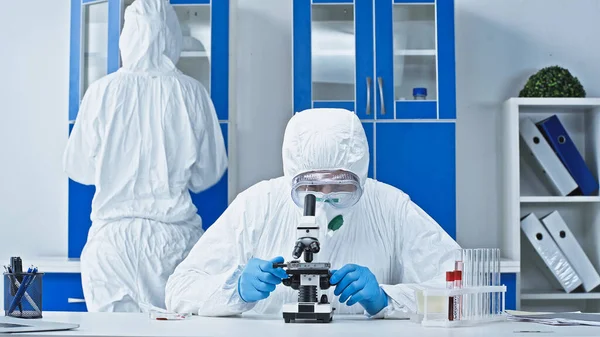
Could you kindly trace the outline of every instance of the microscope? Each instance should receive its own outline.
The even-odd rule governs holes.
[[[319,231],[315,216],[316,198],[313,194],[307,194],[304,201],[304,214],[297,228],[298,238],[293,250],[293,256],[295,260],[285,264],[273,264],[276,268],[280,267],[285,269],[290,278],[283,280],[284,285],[298,291],[298,302],[283,304],[283,316],[285,323],[304,321],[327,323],[331,322],[333,318],[333,309],[326,294],[320,295],[321,291],[326,290],[330,287],[331,264],[323,262],[313,262],[313,258],[320,250],[320,244],[318,239]],[[301,256],[304,261],[297,261]]]

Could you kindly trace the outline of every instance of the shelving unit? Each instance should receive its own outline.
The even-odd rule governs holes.
[[[205,51],[184,51],[180,53],[180,58],[198,58],[209,57],[209,53]]]
[[[600,203],[600,196],[540,196],[524,196],[520,197],[521,204],[534,203]]]
[[[501,248],[506,258],[520,262],[521,272],[517,280],[517,288],[520,295],[517,300],[517,308],[524,310],[542,310],[549,305],[555,310],[594,310],[600,306],[600,288],[588,293],[578,291],[566,293],[551,274],[529,241],[522,233],[520,226],[520,218],[533,212],[540,218],[557,209],[597,270],[600,270],[600,196],[557,196],[552,192],[548,183],[533,167],[529,157],[521,154],[519,127],[519,121],[525,117],[537,122],[553,115],[557,115],[578,148],[595,177],[599,177],[600,145],[600,98],[511,98],[505,102],[499,126],[499,147],[501,151],[501,232]]]
[[[435,49],[406,49],[402,50],[396,50],[395,53],[396,56],[436,56],[436,53],[437,54]]]
[[[559,291],[533,291],[529,290],[526,292],[521,292],[521,300],[596,300],[600,299],[600,292],[580,293],[567,293]]]

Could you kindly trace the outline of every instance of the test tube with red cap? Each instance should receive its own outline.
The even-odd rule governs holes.
[[[448,301],[448,320],[451,321],[454,319],[454,300],[452,296],[449,296]],[[452,271],[447,271],[446,274],[446,285],[447,289],[453,289],[454,287],[454,272]]]
[[[454,320],[460,320],[462,317],[462,295],[458,295],[454,297],[454,312],[453,316]],[[457,289],[461,289],[462,287],[462,270],[455,270],[453,274],[454,274],[454,288]]]

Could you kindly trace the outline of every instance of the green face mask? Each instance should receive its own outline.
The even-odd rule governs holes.
[[[340,228],[341,228],[344,222],[343,217],[342,215],[338,215],[335,217],[329,222],[328,226],[328,230],[332,231],[336,231]]]

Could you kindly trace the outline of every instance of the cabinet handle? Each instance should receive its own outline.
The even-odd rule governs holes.
[[[385,115],[386,113],[384,97],[383,88],[383,79],[382,77],[378,77],[378,84],[380,96],[381,112],[382,115]]]
[[[85,299],[72,298],[68,298],[68,303],[85,303]]]
[[[371,85],[372,81],[371,77],[367,77],[366,79],[367,87],[367,96],[366,111],[366,115],[370,115],[371,111]]]

